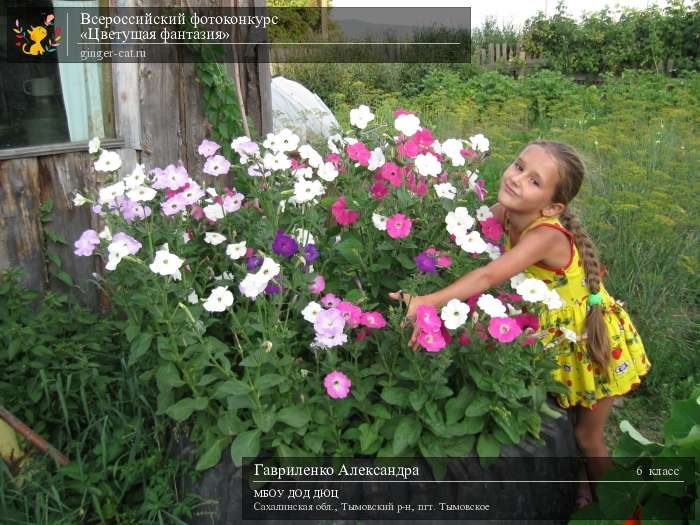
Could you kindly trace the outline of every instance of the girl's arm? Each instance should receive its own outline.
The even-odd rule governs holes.
[[[516,246],[491,263],[465,274],[453,283],[438,291],[427,295],[412,297],[403,293],[403,299],[408,305],[407,319],[414,319],[417,307],[421,305],[431,305],[441,309],[449,300],[456,298],[463,301],[472,296],[482,292],[501,283],[543,259],[544,254],[550,249],[553,244],[564,240],[561,233],[551,228],[535,228],[520,239]],[[409,345],[416,346],[419,331],[416,325]],[[395,292],[389,295],[394,299],[400,299],[399,294]]]

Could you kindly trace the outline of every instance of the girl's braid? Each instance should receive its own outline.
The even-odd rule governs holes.
[[[585,166],[579,154],[570,146],[561,142],[542,140],[538,140],[529,144],[541,146],[553,157],[559,169],[559,179],[552,201],[568,204],[577,194],[582,184],[585,172]],[[577,216],[568,208],[559,216],[563,226],[574,234],[575,243],[580,255],[586,277],[586,284],[590,294],[599,293],[601,284],[601,266],[595,246]],[[608,379],[608,366],[611,354],[610,340],[604,318],[604,305],[600,304],[588,307],[588,312],[585,323],[589,356],[600,369],[601,373]]]

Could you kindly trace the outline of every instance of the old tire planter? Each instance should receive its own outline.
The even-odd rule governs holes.
[[[228,525],[240,523],[266,525],[289,523],[289,520],[242,520],[241,468],[233,465],[229,454],[225,453],[218,465],[204,472],[195,483],[183,480],[182,489],[200,495],[206,502],[197,507],[193,516],[189,521],[189,525]],[[540,436],[546,444],[540,444],[529,436],[517,445],[503,446],[501,456],[492,467],[493,479],[511,480],[507,472],[513,463],[507,458],[558,458],[557,464],[563,479],[576,479],[579,451],[576,444],[570,413],[559,408],[551,396],[547,401],[551,408],[562,414],[558,419],[543,416]],[[573,513],[577,486],[574,482],[554,485],[546,483],[504,485],[494,484],[481,484],[499,492],[499,500],[515,511],[512,519],[533,514],[538,509],[546,508],[550,516],[569,516]],[[457,461],[449,467],[463,472],[452,472],[452,479],[488,479],[476,477],[481,474],[474,471],[474,461]],[[395,484],[396,491],[409,491],[409,500],[418,503],[425,501],[425,485],[419,484]],[[433,520],[362,520],[362,522],[380,525],[391,525],[437,523],[452,525],[461,521]],[[352,525],[357,520],[307,520],[298,523]],[[534,525],[543,525],[547,523],[567,523],[569,519],[529,520],[517,520]],[[194,451],[192,445],[183,441],[175,453],[179,455],[192,455]],[[469,523],[510,524],[509,520],[469,520]],[[376,501],[376,494],[364,494],[363,501],[368,503]],[[535,459],[531,464],[539,471],[538,463]],[[540,464],[545,465],[548,460],[543,460]],[[450,490],[459,490],[453,486]]]

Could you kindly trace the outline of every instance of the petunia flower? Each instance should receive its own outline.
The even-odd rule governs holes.
[[[315,276],[314,280],[312,282],[309,286],[309,291],[314,294],[318,294],[322,293],[325,288],[325,280],[323,276],[319,274]]]
[[[431,352],[437,352],[443,349],[447,344],[440,330],[433,332],[421,331],[419,335],[417,340],[420,346],[422,346],[426,351]]]
[[[341,225],[351,225],[359,219],[359,212],[346,208],[346,196],[340,196],[331,207],[332,213],[337,222]]]
[[[272,245],[273,252],[284,257],[292,257],[298,250],[298,245],[294,238],[291,237],[284,234],[283,230],[278,230]]]
[[[214,288],[209,296],[202,304],[205,310],[212,312],[223,312],[227,308],[233,304],[234,297],[227,287],[219,286]]]
[[[480,221],[482,232],[484,236],[491,240],[495,242],[499,242],[504,232],[503,228],[501,224],[496,217],[491,216],[491,217]]]
[[[324,381],[324,386],[329,397],[336,399],[342,399],[347,397],[350,391],[352,383],[349,377],[336,369],[325,376]]]
[[[200,144],[197,151],[201,155],[207,158],[213,156],[216,152],[221,146],[215,142],[211,141],[205,138]]]
[[[406,238],[410,234],[412,223],[411,219],[402,214],[398,213],[387,219],[387,232],[389,236],[395,239],[400,238]]]
[[[522,333],[522,330],[514,318],[507,317],[494,317],[490,319],[488,329],[489,334],[500,342],[506,343],[510,343]]]
[[[434,306],[428,305],[419,305],[416,310],[416,325],[422,330],[426,332],[434,332],[439,330],[442,325],[442,321],[438,315],[437,310]]]
[[[378,329],[382,328],[386,326],[386,322],[381,313],[374,311],[370,311],[363,313],[360,319],[360,324],[369,328],[374,329]]]

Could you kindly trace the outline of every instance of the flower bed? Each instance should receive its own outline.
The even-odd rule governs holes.
[[[510,280],[511,287],[447,304],[441,311],[425,307],[417,311],[420,351],[408,348],[409,329],[402,326],[406,309],[387,295],[401,289],[413,294],[433,291],[501,254],[502,229],[484,202],[487,192],[478,170],[488,157],[489,143],[483,135],[438,141],[413,113],[398,109],[392,128],[379,123],[366,105],[351,111],[350,120],[356,129],[329,139],[323,154],[288,131],[268,135],[261,145],[243,136],[232,141],[235,160],[218,155],[219,145],[205,139],[199,149],[209,181],[193,181],[180,164],[146,173],[140,165],[119,181],[120,158],[92,143],[96,170],[114,173],[116,179],[93,199],[77,195],[75,204],[91,203],[106,225],[102,232],[87,231],[75,242],[77,256],[99,255],[106,261],[102,284],[114,306],[126,315],[124,335],[132,343],[129,364],[144,381],[156,380],[159,388],[158,412],[192,424],[191,436],[200,449],[198,470],[217,464],[227,448],[235,464],[266,449],[280,456],[390,456],[461,457],[475,450],[479,456],[498,456],[501,446],[517,444],[527,433],[538,438],[547,392],[561,389],[549,376],[554,363],[542,349],[537,312],[562,306],[559,297],[543,283],[520,275]],[[221,175],[233,174],[233,188],[224,187]]]

